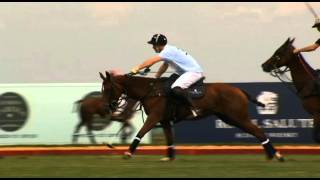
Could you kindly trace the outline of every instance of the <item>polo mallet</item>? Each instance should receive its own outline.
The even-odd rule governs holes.
[[[314,9],[311,5],[310,3],[306,2],[305,3],[305,4],[314,17],[315,18],[315,22],[318,23],[320,23],[320,19],[318,15]]]
[[[110,149],[114,149],[114,146],[112,144],[114,143],[106,143],[106,146],[110,148]]]

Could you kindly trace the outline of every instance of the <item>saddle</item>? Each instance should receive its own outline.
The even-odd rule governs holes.
[[[203,97],[205,95],[206,87],[204,83],[205,77],[204,77],[192,85],[187,89],[188,92],[190,97],[194,99],[199,99]],[[180,76],[176,74],[173,74],[165,81],[164,90],[166,94],[171,94],[171,87],[172,85]]]

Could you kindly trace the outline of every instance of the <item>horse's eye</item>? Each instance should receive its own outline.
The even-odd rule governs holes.
[[[276,55],[275,58],[276,60],[280,60],[281,59],[280,56]]]

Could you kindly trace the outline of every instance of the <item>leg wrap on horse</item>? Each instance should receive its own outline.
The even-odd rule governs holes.
[[[133,154],[135,151],[141,140],[141,137],[137,136],[136,136],[133,142],[130,146],[129,150],[131,151],[129,152]]]
[[[170,159],[174,159],[175,157],[175,146],[174,145],[170,145],[169,147],[168,145],[168,150],[167,154],[168,152],[168,156]]]
[[[268,154],[268,155],[271,159],[275,154],[277,152],[273,146],[269,139],[267,139],[267,140],[261,143],[265,149]]]

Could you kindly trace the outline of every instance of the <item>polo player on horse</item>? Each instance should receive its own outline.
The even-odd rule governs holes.
[[[156,78],[160,78],[164,72],[165,73],[169,66],[173,68],[180,77],[172,84],[171,88],[173,93],[177,96],[184,99],[191,106],[191,110],[194,117],[198,116],[196,107],[192,104],[192,99],[187,91],[189,87],[198,81],[203,78],[203,69],[198,63],[191,55],[184,51],[172,45],[167,44],[167,39],[164,35],[160,34],[155,34],[148,43],[149,44],[153,45],[153,48],[156,53],[160,53],[158,55],[145,61],[141,64],[133,68],[130,72],[136,74],[140,69],[148,68],[157,63],[163,60],[163,63],[156,74]]]
[[[297,54],[301,52],[306,52],[315,51],[320,45],[320,40],[319,38],[316,42],[310,45],[300,49],[298,48],[294,50],[294,53]],[[317,29],[320,33],[320,19],[317,19],[315,23],[312,27],[313,28],[317,28]]]
[[[309,52],[314,51],[319,48],[320,44],[320,37],[316,42],[312,44],[302,48],[297,48],[293,50],[294,54],[298,54],[302,52]],[[320,73],[319,75],[320,70],[317,70],[318,73],[317,80],[315,81],[318,93],[320,94]],[[313,24],[312,28],[317,28],[317,29],[320,33],[320,19],[316,19],[316,21],[314,25]]]
[[[122,94],[126,94],[128,98],[132,98],[140,102],[146,112],[147,118],[130,145],[129,149],[124,154],[125,159],[131,158],[136,151],[143,137],[155,127],[159,122],[163,129],[167,144],[167,159],[171,160],[175,160],[174,134],[172,127],[172,121],[174,117],[174,123],[185,120],[199,120],[212,115],[216,116],[226,123],[239,128],[257,138],[261,143],[266,153],[268,159],[276,158],[280,161],[284,161],[283,157],[273,146],[270,140],[264,133],[262,129],[253,124],[249,115],[249,102],[253,103],[257,106],[265,107],[265,105],[253,98],[244,90],[226,83],[203,83],[203,71],[201,67],[193,57],[187,53],[174,46],[167,44],[167,38],[163,35],[156,33],[148,43],[153,45],[153,48],[158,55],[145,61],[144,63],[132,69],[130,73],[118,76],[114,76],[107,71],[103,74],[99,73],[102,80],[102,91],[103,95],[106,100],[108,107],[112,107],[118,101]],[[164,62],[156,74],[158,78],[165,72],[170,64],[179,76],[177,79],[176,74],[168,78],[163,78],[159,79],[155,78],[137,77],[132,75],[140,73],[140,70],[147,68],[160,61]],[[167,90],[167,85],[170,85],[169,89],[179,96],[181,96],[189,102],[186,105],[176,101],[171,101],[171,97]],[[195,105],[201,112],[196,112]],[[198,116],[191,119],[189,115]],[[193,113],[189,110],[191,105]],[[172,107],[168,109],[168,104]]]

